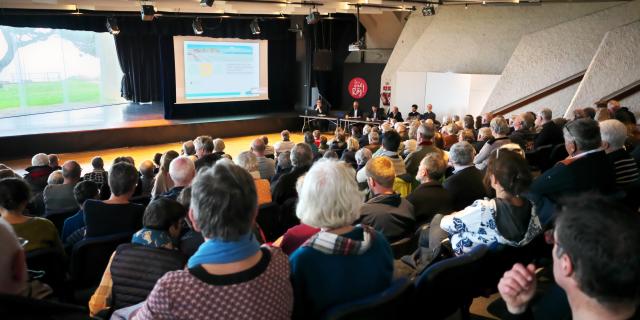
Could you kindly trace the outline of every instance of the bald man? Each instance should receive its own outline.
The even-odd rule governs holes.
[[[169,190],[169,191],[159,196],[176,200],[182,190],[186,187],[190,185],[196,173],[195,165],[193,161],[189,158],[185,156],[181,156],[171,161],[169,168],[169,174],[174,184],[173,188]]]
[[[63,184],[51,185],[46,186],[43,193],[46,211],[49,213],[52,212],[58,212],[78,210],[78,205],[75,199],[73,191],[76,184],[80,179],[82,169],[76,161],[66,161],[62,167],[62,173],[64,180]]]

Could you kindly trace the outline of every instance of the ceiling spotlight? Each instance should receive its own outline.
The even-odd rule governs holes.
[[[432,16],[436,14],[434,6],[431,4],[428,5],[422,8],[421,13],[422,11],[423,16]]]
[[[120,33],[120,29],[117,23],[117,19],[115,18],[107,18],[106,26],[109,33],[113,35],[117,35]]]
[[[259,35],[261,34],[261,30],[259,25],[258,22],[257,18],[255,18],[250,24],[250,28],[253,35]]]
[[[75,15],[81,15],[84,13],[80,12],[80,11],[78,6],[76,4],[76,10],[70,14]]]
[[[195,18],[192,24],[192,29],[193,27],[194,34],[198,35],[202,35],[204,32],[203,26],[200,19],[199,18]]]
[[[214,0],[200,0],[200,6],[203,7],[211,7],[213,6]]]
[[[141,17],[143,21],[150,21],[154,20],[155,14],[155,9],[153,5],[142,5],[141,8]]]

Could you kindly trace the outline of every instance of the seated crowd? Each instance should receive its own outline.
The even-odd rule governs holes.
[[[286,129],[272,148],[266,136],[254,138],[247,150],[232,157],[225,152],[225,141],[204,135],[184,143],[180,152],[170,150],[136,166],[131,157],[118,157],[107,169],[101,157],[91,159],[92,171],[83,175],[80,165],[71,159],[58,166],[58,155],[36,154],[24,178],[0,163],[0,315],[12,308],[7,302],[35,303],[26,276],[25,257],[41,249],[53,249],[66,259],[73,260],[73,249],[82,243],[124,234],[131,240],[113,250],[100,280],[88,301],[88,314],[104,318],[114,313],[138,319],[192,319],[213,318],[258,319],[319,318],[332,307],[385,292],[399,276],[414,277],[435,261],[463,256],[478,246],[524,248],[550,233],[549,257],[554,257],[547,265],[514,265],[494,286],[502,296],[510,313],[524,317],[532,316],[538,266],[553,271],[555,283],[567,293],[563,301],[576,319],[586,315],[613,318],[632,317],[640,300],[639,209],[640,174],[638,170],[639,138],[633,114],[612,101],[609,110],[581,110],[572,121],[553,119],[549,109],[512,116],[448,117],[438,123],[430,105],[423,115],[414,107],[405,121],[396,106],[386,115],[375,107],[367,119],[383,120],[380,124],[337,128],[331,140],[317,130],[304,133],[304,142],[295,143]],[[419,253],[424,256],[400,275],[397,266]],[[400,243],[414,243],[409,252],[398,252]],[[262,208],[276,208],[276,216],[262,216]],[[51,312],[78,312],[51,305]],[[350,117],[364,115],[355,104]]]

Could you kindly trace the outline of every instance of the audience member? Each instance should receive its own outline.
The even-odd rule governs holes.
[[[505,118],[497,117],[491,120],[490,127],[493,138],[487,141],[482,148],[474,158],[474,163],[478,169],[483,170],[486,168],[489,158],[493,151],[498,149],[501,146],[505,144],[511,143],[507,135],[508,135],[510,130]]]
[[[445,150],[449,150],[450,146],[459,141],[457,136],[459,129],[455,122],[444,127],[442,131],[443,132],[444,148]]]
[[[483,173],[474,166],[473,161],[475,154],[475,150],[472,145],[467,142],[459,142],[452,146],[449,153],[450,161],[454,169],[453,174],[444,181],[443,186],[449,193],[452,198],[453,205],[452,210],[459,211],[470,205],[476,200],[482,199],[487,196],[483,180]]]
[[[25,169],[27,172],[24,177],[31,187],[31,189],[34,193],[38,193],[43,191],[47,184],[47,180],[50,174],[55,170],[49,166],[49,160],[47,155],[43,153],[40,153],[33,156],[31,162],[31,166]]]
[[[470,143],[476,143],[474,131],[471,129],[463,129],[465,130],[460,130],[458,134],[458,138],[457,142],[461,142],[464,141]]]
[[[444,188],[440,182],[444,175],[447,165],[442,156],[442,154],[434,152],[428,154],[422,159],[415,179],[421,183],[406,199],[413,205],[417,226],[430,222],[436,213],[447,214],[453,211],[453,199],[449,192]]]
[[[297,179],[308,171],[313,162],[313,155],[309,146],[303,143],[298,143],[291,150],[290,157],[291,163],[293,167],[291,172],[283,174],[271,187],[273,201],[282,204],[290,198],[296,198],[298,195],[295,186]]]
[[[595,119],[596,111],[595,109],[591,107],[586,107],[588,108],[584,108],[583,110],[585,117],[587,117],[591,119]]]
[[[269,145],[269,140],[267,136],[266,135],[262,135],[260,139],[262,139],[264,143],[265,147],[265,153],[264,151],[265,157],[273,159],[275,158],[275,150],[273,146]]]
[[[75,185],[80,179],[82,170],[79,164],[74,161],[66,161],[62,168],[62,173],[64,180],[63,184],[57,185],[48,185],[43,192],[44,201],[47,212],[59,212],[77,209],[78,207],[73,194],[73,189]]]
[[[192,140],[188,140],[182,144],[181,155],[184,156],[189,156],[196,155],[196,152],[194,143]]]
[[[252,177],[243,169],[227,161],[223,161],[200,173],[193,182],[191,205],[189,212],[189,218],[197,231],[201,231],[206,240],[188,262],[188,270],[172,271],[160,278],[144,304],[136,313],[137,319],[154,319],[161,315],[168,318],[200,318],[204,315],[222,315],[226,318],[241,319],[290,319],[292,310],[293,298],[289,275],[289,267],[285,255],[278,249],[260,247],[252,232],[252,227],[257,213],[257,199]]]
[[[353,137],[351,137],[347,139],[347,146],[345,150],[344,150],[340,159],[342,161],[344,161],[349,164],[355,169],[357,168],[357,162],[355,156],[356,153],[360,147],[359,148],[359,143],[357,139]]]
[[[244,151],[237,156],[235,163],[249,172],[254,179],[258,200],[258,205],[260,205],[272,202],[272,197],[270,189],[270,184],[269,180],[261,178],[258,168],[257,157],[250,151]]]
[[[63,184],[64,182],[64,178],[62,174],[62,170],[56,170],[52,172],[51,173],[47,179],[47,185],[54,185]]]
[[[176,244],[181,232],[181,222],[186,215],[186,209],[177,201],[167,198],[160,198],[151,202],[145,210],[143,218],[143,228],[134,234],[130,243],[120,245],[112,255],[106,268],[99,286],[89,301],[90,316],[95,316],[98,312],[109,308],[118,309],[137,304],[145,300],[158,280],[167,272],[183,269],[187,259],[178,249]],[[141,260],[147,262],[140,264]]]
[[[321,136],[320,139],[320,144],[318,148],[318,152],[321,154],[324,154],[329,148],[327,138],[326,136]]]
[[[291,153],[289,152],[284,152],[279,154],[277,160],[276,165],[276,169],[274,177],[270,180],[272,185],[284,174],[291,172],[292,168],[292,166],[290,157]]]
[[[490,128],[486,127],[480,127],[478,130],[477,140],[473,144],[476,153],[480,151],[486,143],[488,141],[493,139],[492,133]]]
[[[108,173],[104,169],[104,162],[102,158],[98,156],[92,158],[91,164],[93,168],[92,172],[90,172],[84,175],[84,180],[92,181],[96,183],[100,188],[108,179]]]
[[[365,167],[366,163],[372,158],[372,153],[369,149],[365,148],[362,148],[356,152],[355,157],[357,165],[356,171],[357,170],[358,171]]]
[[[224,150],[226,147],[223,139],[219,138],[217,138],[213,140],[213,143],[214,147],[213,154],[218,154],[221,158],[225,154]]]
[[[108,181],[111,191],[111,195],[109,199],[102,201],[87,199],[84,204],[84,210],[86,226],[86,231],[85,236],[89,238],[128,232],[132,233],[141,228],[144,206],[128,202],[135,190],[138,179],[137,171],[133,166],[128,163],[118,163],[113,165],[110,171]]]
[[[180,156],[172,160],[169,167],[169,173],[170,177],[173,182],[173,187],[168,191],[158,197],[166,197],[171,199],[176,200],[178,196],[184,187],[190,185],[192,181],[196,174],[195,165],[188,157],[184,156]]]
[[[377,152],[373,155],[373,159],[374,158],[382,156],[390,159],[394,166],[395,173],[397,177],[403,176],[407,173],[404,161],[398,154],[398,149],[401,143],[399,134],[395,130],[390,130],[384,134],[382,145],[382,149]],[[360,184],[367,181],[366,171],[367,170],[363,169],[358,172],[357,176],[357,180]]]
[[[153,188],[151,194],[152,198],[157,197],[169,191],[173,186],[173,182],[169,174],[170,164],[175,158],[179,157],[178,153],[172,150],[171,150],[164,153],[161,158],[160,162],[161,162],[160,170],[156,175]],[[203,157],[196,161],[196,170],[198,168],[197,163],[204,163],[200,160],[207,158],[203,156]],[[194,140],[198,142],[198,139]]]
[[[316,155],[318,154],[318,149],[316,145],[315,144],[315,139],[313,136],[312,132],[308,131],[304,133],[304,142],[308,144],[312,150],[313,154]]]
[[[319,147],[320,143],[321,131],[319,130],[314,130],[312,133],[312,135],[314,139],[314,144],[317,146],[315,147]]]
[[[358,217],[363,198],[354,179],[354,170],[343,163],[329,160],[321,160],[311,168],[305,177],[300,190],[300,197],[296,212],[302,223],[322,230],[307,241],[290,256],[292,282],[295,298],[294,317],[299,318],[307,318],[316,317],[331,306],[359,299],[384,290],[389,287],[393,274],[393,257],[390,246],[383,235],[372,228],[364,225],[351,226]]]
[[[182,234],[180,239],[179,246],[180,251],[187,257],[191,257],[197,250],[200,245],[205,242],[201,232],[196,231],[190,219],[185,219],[184,222],[186,231]],[[178,198],[178,202],[188,211],[190,209],[191,195],[191,186],[187,186],[189,187],[184,188]]]
[[[44,248],[54,248],[59,250],[60,254],[64,254],[57,230],[53,223],[48,220],[43,218],[26,216],[23,213],[31,196],[29,185],[21,179],[15,178],[7,178],[0,181],[0,214],[3,220],[11,225],[17,236],[23,238],[28,241],[24,247],[26,252]]]
[[[71,234],[85,227],[84,202],[89,199],[93,199],[95,200],[99,199],[99,187],[94,181],[86,180],[78,183],[74,188],[74,196],[80,209],[76,214],[64,220],[61,237],[63,244]]]
[[[162,153],[155,153],[155,154],[153,158],[153,162],[155,167],[154,172],[154,174],[156,174],[160,171]]]
[[[342,154],[347,147],[346,139],[346,135],[342,132],[337,131],[335,137],[331,143],[329,145],[329,150],[333,151],[337,154],[338,158],[340,158]]]
[[[374,131],[373,131],[369,133],[368,138],[368,144],[364,146],[365,148],[369,149],[372,153],[372,154],[378,151],[381,146],[380,143],[380,137],[378,132]]]
[[[536,136],[534,131],[535,121],[535,117],[532,117],[530,113],[524,113],[517,116],[514,125],[514,131],[509,135],[509,139],[514,143],[518,144],[523,150],[530,151],[534,150],[534,143]]]
[[[496,243],[519,247],[525,245],[543,231],[533,203],[522,195],[528,188],[532,180],[532,176],[526,161],[520,154],[506,149],[498,149],[490,156],[485,179],[488,188],[495,190],[495,198],[477,200],[471,205],[462,210],[443,217],[438,214],[432,222],[432,226],[440,226],[441,230],[436,227],[431,227],[430,240],[430,248],[438,242],[437,238],[450,237],[452,246],[456,256],[468,252],[478,245]],[[444,237],[432,236],[435,232],[436,235],[443,230],[447,233]]]
[[[566,315],[565,318],[582,319],[631,319],[637,310],[640,293],[640,257],[637,253],[640,249],[640,236],[637,231],[640,226],[640,217],[637,213],[629,211],[618,203],[588,194],[580,197],[566,204],[558,215],[552,238],[554,245],[552,253],[553,263],[553,277],[556,284],[565,291],[572,315]],[[511,314],[520,314],[528,319],[533,317],[529,305],[537,290],[536,266],[532,264],[525,266],[517,263],[511,270],[506,272],[498,284],[498,289]]]
[[[624,144],[627,137],[627,127],[621,122],[614,119],[599,122],[601,133],[603,148],[606,154],[615,176],[615,180],[617,187],[623,187],[638,182],[639,177],[638,166],[636,162],[624,148]]]
[[[0,318],[5,319],[83,319],[87,318],[86,312],[81,307],[43,300],[38,300],[28,296],[29,288],[25,254],[17,238],[10,225],[2,219],[0,219]]]
[[[365,168],[368,186],[374,196],[361,206],[360,211],[360,216],[355,223],[361,223],[372,227],[385,236],[387,240],[391,243],[395,242],[413,234],[416,228],[416,219],[414,215],[414,207],[410,202],[403,198],[393,190],[393,186],[396,175],[394,169],[393,164],[389,158],[385,157],[377,157],[368,162]]]
[[[317,228],[304,224],[303,222],[288,229],[279,239],[275,241],[273,245],[281,248],[285,254],[290,255],[297,249],[306,242],[309,238],[321,230]],[[300,192],[304,178],[302,175],[296,182],[296,188],[298,192]]]
[[[194,141],[194,145],[197,159],[194,164],[197,172],[202,168],[209,167],[213,166],[222,156],[218,153],[214,153],[214,143],[213,139],[209,136],[198,136]],[[176,152],[176,156],[171,159],[172,160],[178,156]],[[169,187],[164,192],[168,191]]]
[[[338,155],[335,151],[331,150],[329,150],[325,152],[322,158],[326,159],[339,160],[339,156]]]
[[[281,132],[281,136],[282,140],[275,143],[274,147],[275,153],[276,156],[283,152],[290,151],[295,146],[294,142],[290,141],[290,133],[288,130],[284,130]]]
[[[546,197],[555,203],[563,196],[576,194],[580,192],[594,190],[606,194],[611,194],[615,188],[615,175],[610,165],[605,152],[601,148],[601,136],[598,122],[590,119],[579,119],[566,124],[563,130],[565,145],[569,158],[559,162],[536,179],[530,187],[533,194]]]
[[[364,147],[369,144],[369,133],[370,133],[372,128],[371,127],[369,124],[367,124],[363,127],[362,132],[363,133],[358,140],[360,148]]]
[[[601,107],[597,108],[596,113],[594,120],[600,122],[611,119],[611,117],[607,108],[605,107],[599,108]]]
[[[146,160],[141,163],[139,168],[141,184],[142,184],[141,189],[141,196],[150,196],[152,192],[155,183],[154,166],[153,162],[149,160]]]
[[[534,148],[537,149],[542,146],[551,145],[555,145],[564,143],[564,140],[562,131],[562,127],[557,125],[552,119],[552,111],[547,108],[543,108],[538,114],[537,121],[537,125],[541,128],[539,133],[534,142]]]
[[[59,158],[57,154],[50,154],[48,155],[49,165],[50,167],[55,170],[61,170],[62,168],[59,164]]]
[[[406,166],[406,172],[413,177],[417,176],[419,166],[422,160],[427,154],[434,153],[438,153],[442,154],[442,150],[441,150],[434,146],[433,141],[435,131],[433,126],[423,124],[418,128],[417,135],[417,141],[418,145],[415,152],[410,153],[405,159],[404,163]]]
[[[263,139],[257,138],[251,143],[251,150],[256,157],[257,164],[259,173],[262,179],[270,180],[274,177],[275,173],[275,160],[265,157],[265,145]]]

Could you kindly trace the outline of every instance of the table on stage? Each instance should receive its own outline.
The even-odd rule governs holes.
[[[306,127],[310,127],[310,122],[313,120],[326,120],[336,125],[337,126],[339,126],[340,120],[336,117],[327,116],[315,115],[299,115],[299,117],[303,118],[303,125],[302,129],[303,133]]]
[[[347,129],[350,123],[368,124],[376,126],[382,123],[382,121],[377,121],[363,120],[359,118],[343,118],[338,121],[343,125],[340,126],[345,128],[343,129]]]

